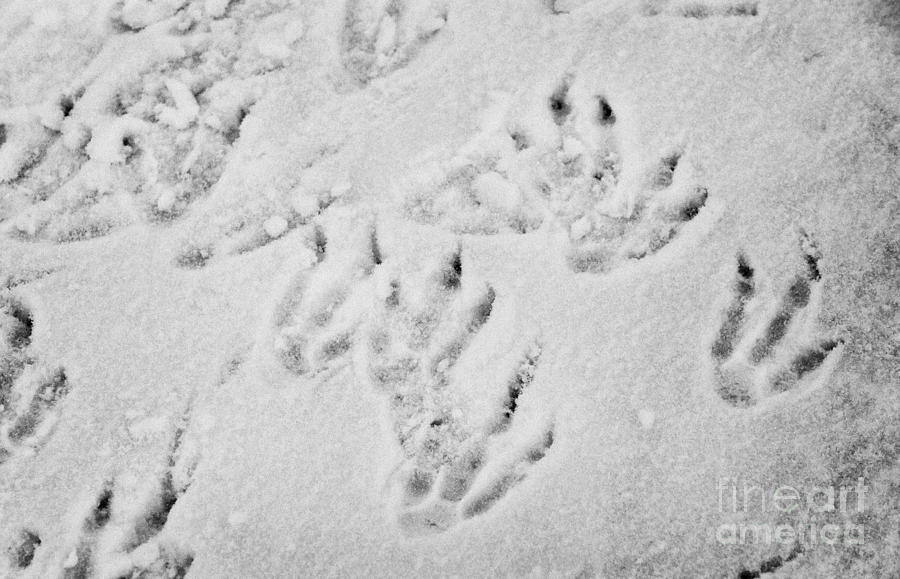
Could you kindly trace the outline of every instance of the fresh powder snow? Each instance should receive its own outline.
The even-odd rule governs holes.
[[[0,0],[0,578],[494,577],[895,577],[900,571],[900,4],[888,0]]]

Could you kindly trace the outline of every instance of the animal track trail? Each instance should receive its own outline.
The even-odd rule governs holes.
[[[341,59],[344,70],[362,85],[406,65],[426,43],[439,33],[446,23],[447,11],[444,1],[430,0],[347,0],[341,39]]]
[[[29,352],[34,326],[33,315],[30,309],[11,295],[0,296],[0,464],[16,456],[28,456],[37,453],[51,435],[64,401],[70,392],[71,386],[63,368],[52,368],[38,362]]]
[[[131,2],[113,5],[110,20],[115,29],[128,32],[113,35],[73,85],[61,87],[43,101],[0,111],[0,231],[21,240],[71,242],[101,236],[138,221],[165,225],[182,216],[198,199],[206,197],[222,176],[246,116],[263,90],[269,75],[285,66],[299,35],[293,28],[262,31],[273,9],[250,6],[242,2]],[[255,50],[264,36],[274,52]],[[211,43],[208,36],[215,27],[221,27]]]
[[[842,339],[818,337],[808,329],[818,312],[818,301],[821,290],[818,249],[804,235],[804,270],[793,279],[778,303],[775,312],[753,315],[750,310],[758,301],[756,272],[744,255],[738,255],[736,276],[733,285],[733,299],[724,314],[724,319],[710,348],[716,394],[729,405],[738,408],[748,408],[773,401],[790,393],[807,392],[821,384],[830,372],[831,361],[839,354]]]
[[[440,259],[437,266],[425,270],[424,287],[415,287],[416,276],[406,275],[385,278],[385,287],[379,292],[376,313],[366,329],[364,346],[367,381],[387,398],[389,423],[404,458],[387,484],[392,499],[391,516],[405,535],[414,536],[446,531],[461,521],[487,512],[526,477],[532,466],[541,460],[553,443],[553,426],[522,443],[522,433],[542,428],[528,420],[516,420],[520,402],[529,393],[541,355],[540,345],[534,342],[511,365],[505,382],[488,384],[492,392],[499,393],[493,414],[483,424],[473,425],[455,397],[461,386],[457,368],[469,352],[470,347],[491,319],[497,296],[492,286],[467,279],[461,250],[457,247]]]
[[[190,487],[198,457],[184,451],[183,444],[188,424],[184,422],[176,428],[170,447],[164,472],[160,478],[126,483],[110,480],[104,484],[82,524],[76,546],[63,564],[63,576],[67,579],[84,579],[91,578],[116,579],[125,577],[146,579],[155,578],[180,579],[186,576],[193,562],[193,556],[190,551],[172,542],[165,534],[167,522],[174,507]]]
[[[546,97],[539,111],[529,114],[526,106],[503,100],[485,114],[484,130],[461,148],[449,163],[431,162],[398,186],[402,213],[414,220],[469,234],[528,233],[548,226],[568,232],[567,264],[573,272],[604,273],[655,254],[674,241],[704,208],[708,199],[707,189],[698,183],[697,169],[689,151],[673,147],[649,164],[621,148],[619,142],[623,127],[613,103],[600,91],[593,90],[567,74]]]

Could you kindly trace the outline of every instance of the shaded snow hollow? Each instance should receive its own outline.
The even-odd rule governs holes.
[[[898,492],[900,297],[898,38],[900,12],[891,1],[671,0],[319,0],[0,0],[0,551],[0,576],[41,578],[374,576],[551,577],[860,577],[900,575]]]

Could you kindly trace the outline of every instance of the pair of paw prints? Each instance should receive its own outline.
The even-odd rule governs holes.
[[[822,385],[832,370],[842,348],[842,340],[838,337],[820,337],[816,325],[821,298],[822,275],[819,267],[820,253],[810,239],[803,235],[803,266],[775,304],[758,297],[759,283],[756,270],[744,254],[738,256],[730,303],[724,313],[724,319],[710,347],[715,391],[720,398],[732,407],[743,408],[768,406],[790,396],[804,395]]]
[[[406,535],[419,535],[448,530],[460,521],[487,512],[524,479],[534,465],[541,461],[554,442],[553,423],[535,407],[522,414],[539,369],[542,347],[537,339],[524,343],[506,359],[492,365],[498,371],[486,386],[492,409],[477,415],[461,401],[470,382],[483,379],[466,375],[465,364],[477,351],[471,347],[491,321],[499,298],[493,286],[466,274],[465,262],[460,246],[453,244],[436,257],[412,261],[409,268],[383,253],[375,227],[355,227],[341,240],[321,244],[323,260],[302,284],[295,285],[287,292],[276,318],[276,349],[283,364],[297,374],[309,376],[327,372],[351,360],[362,381],[384,396],[388,426],[402,458],[387,482],[391,516]]]
[[[366,84],[373,79],[387,74],[406,65],[424,45],[440,32],[447,20],[447,8],[445,2],[437,0],[346,0],[340,50],[342,65],[347,73],[360,84]]]
[[[16,456],[29,456],[37,452],[50,437],[64,402],[72,389],[64,368],[47,366],[35,359],[30,350],[34,323],[32,312],[25,304],[11,294],[0,296],[0,464]]]
[[[653,163],[643,164],[619,146],[622,122],[609,99],[566,76],[535,111],[511,111],[512,100],[500,101],[486,116],[483,131],[461,148],[449,162],[431,162],[398,185],[402,214],[419,222],[439,225],[457,232],[485,235],[501,233],[526,233],[543,228],[563,228],[569,237],[568,264],[573,271],[601,273],[657,253],[678,237],[684,227],[698,215],[707,202],[708,190],[697,182],[696,163],[681,149],[671,149]]]
[[[14,572],[39,568],[44,575],[76,579],[96,577],[143,579],[184,579],[193,563],[193,554],[167,535],[167,523],[172,511],[191,484],[198,457],[193,448],[184,442],[188,425],[186,418],[175,430],[167,455],[167,462],[159,477],[141,478],[123,476],[105,481],[94,495],[77,505],[73,520],[76,527],[61,546],[43,540],[39,529],[32,527],[21,528],[7,547],[9,569]]]
[[[0,112],[0,227],[4,233],[25,240],[76,241],[105,235],[117,228],[139,221],[164,224],[184,214],[197,199],[204,197],[219,180],[250,108],[264,91],[269,73],[285,64],[268,53],[288,54],[302,31],[265,29],[264,17],[271,13],[253,9],[252,3],[205,2],[152,2],[129,1],[113,7],[113,29],[123,31],[108,38],[103,48],[74,82],[48,95],[44,101]],[[270,47],[280,42],[278,51]]]

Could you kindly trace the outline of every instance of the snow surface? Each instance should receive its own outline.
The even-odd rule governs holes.
[[[548,577],[895,576],[900,573],[900,511],[898,505],[900,381],[900,89],[900,10],[892,0],[492,0],[0,0],[0,547],[0,577]],[[852,487],[862,478],[868,487],[865,509],[833,512],[722,509],[722,482],[803,489]],[[863,544],[721,542],[722,525],[741,524],[863,525]]]

